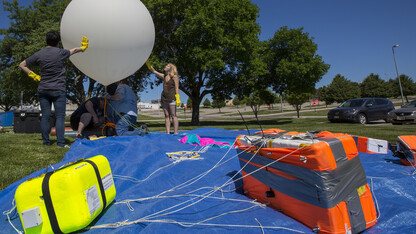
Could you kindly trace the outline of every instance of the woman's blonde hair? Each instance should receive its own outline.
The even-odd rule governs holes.
[[[169,75],[171,77],[177,76],[178,75],[177,71],[177,67],[173,64],[171,63],[166,64],[170,67],[169,71],[167,75]]]

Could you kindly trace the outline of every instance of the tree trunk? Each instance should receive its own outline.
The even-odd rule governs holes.
[[[300,107],[298,106],[296,106],[297,116],[297,118],[300,118]]]
[[[200,100],[192,99],[192,116],[191,125],[194,126],[198,126],[200,125],[199,118],[199,110],[200,110],[199,108]]]

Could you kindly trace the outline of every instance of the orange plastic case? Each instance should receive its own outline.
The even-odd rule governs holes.
[[[352,136],[355,141],[357,146],[358,152],[374,154],[387,154],[388,152],[388,141],[384,140],[370,138],[357,136]]]
[[[323,233],[358,233],[374,225],[377,221],[377,214],[370,189],[357,150],[356,144],[352,136],[345,134],[335,134],[327,131],[311,133],[290,132],[278,129],[271,129],[252,135],[239,135],[236,142],[243,178],[244,188],[246,195],[270,206],[299,221],[316,231]]]
[[[415,161],[416,155],[416,135],[407,135],[405,136],[398,136],[397,149],[397,150],[395,155],[400,158],[401,163],[407,166],[416,166],[416,159]]]

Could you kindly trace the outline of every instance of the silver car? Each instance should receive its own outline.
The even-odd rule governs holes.
[[[393,110],[388,113],[388,122],[390,122],[393,124],[413,123],[415,121],[416,117],[416,100],[413,100],[405,105],[398,109]]]

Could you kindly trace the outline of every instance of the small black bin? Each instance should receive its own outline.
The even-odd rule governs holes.
[[[40,110],[36,109],[23,109],[21,110],[19,109],[14,111],[13,125],[13,129],[15,133],[41,133],[40,121],[41,119],[41,114]],[[55,125],[55,116],[54,112],[52,112],[50,120],[50,127],[54,127]]]

